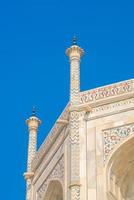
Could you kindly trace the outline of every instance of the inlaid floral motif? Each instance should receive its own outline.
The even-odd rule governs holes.
[[[104,131],[103,130],[104,146],[104,161],[106,160],[110,153],[118,143],[125,139],[127,137],[133,134],[134,134],[134,124],[129,124],[129,125],[117,127],[116,128],[108,129]]]
[[[81,92],[80,95],[80,99],[81,103],[86,103],[99,100],[104,99],[110,97],[112,97],[127,93],[133,91],[133,81],[131,80],[129,81],[125,81],[120,83],[114,84],[108,86],[102,87],[95,89],[84,92]]]

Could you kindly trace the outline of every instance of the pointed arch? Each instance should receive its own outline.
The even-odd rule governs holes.
[[[122,142],[112,153],[106,164],[105,172],[106,174],[106,183],[107,199],[110,200],[115,199],[134,200],[134,155],[134,136],[131,136]]]
[[[59,180],[51,180],[49,183],[48,187],[43,200],[63,200],[63,189],[62,185]]]

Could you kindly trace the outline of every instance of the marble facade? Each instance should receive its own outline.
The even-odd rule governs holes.
[[[24,174],[27,185],[27,191],[26,200],[109,200],[134,200],[134,172],[133,168],[134,162],[134,81],[133,79],[94,89],[82,92],[80,90],[80,59],[84,52],[75,42],[67,51],[67,55],[69,56],[71,72],[70,95],[70,101],[55,123],[47,137],[38,150],[36,150],[37,136],[37,132],[40,121],[36,116],[31,116],[27,122],[29,129],[29,137],[28,164],[27,172]]]

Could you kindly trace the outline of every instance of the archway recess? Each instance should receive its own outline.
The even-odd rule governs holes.
[[[44,200],[63,200],[63,189],[61,183],[57,180],[51,180],[49,184],[45,195]]]
[[[106,173],[107,185],[107,199],[110,200],[134,200],[134,137],[131,137],[131,138],[121,144],[111,156],[107,165]]]

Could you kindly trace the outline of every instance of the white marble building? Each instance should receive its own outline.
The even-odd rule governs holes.
[[[75,39],[73,44],[66,52],[69,58],[71,75],[70,80],[70,101],[55,123],[46,139],[38,150],[36,150],[37,136],[38,125],[42,122],[34,115],[27,120],[27,124],[29,128],[29,135],[28,158],[27,171],[24,175],[26,180],[27,187],[26,192],[26,200],[134,200],[134,80],[125,81],[87,91],[80,92],[80,59],[85,52],[77,45]]]

